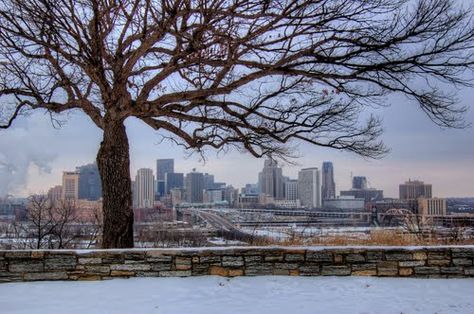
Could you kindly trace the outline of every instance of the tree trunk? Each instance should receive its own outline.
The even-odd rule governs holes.
[[[97,157],[97,163],[101,177],[103,200],[103,227],[102,248],[130,248],[134,246],[133,233],[133,219],[132,198],[129,155],[129,144],[123,120],[117,121],[110,121],[106,118],[104,122],[103,137]]]

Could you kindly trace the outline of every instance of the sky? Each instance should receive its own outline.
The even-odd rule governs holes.
[[[377,112],[383,119],[385,131],[381,138],[392,151],[381,160],[367,160],[351,153],[319,148],[305,144],[299,145],[299,158],[294,161],[296,165],[283,165],[283,174],[296,179],[299,168],[308,167],[320,167],[323,161],[332,161],[334,165],[336,186],[337,191],[349,189],[351,184],[351,176],[362,175],[367,177],[371,187],[383,189],[386,197],[398,197],[398,184],[410,179],[418,179],[433,184],[433,195],[439,197],[453,197],[474,196],[474,128],[460,129],[442,129],[431,122],[419,109],[415,103],[402,96],[394,95],[387,99],[390,107],[380,108]],[[73,170],[78,166],[94,161],[101,139],[101,131],[80,112],[71,112],[60,117],[66,123],[60,128],[54,128],[47,114],[38,112],[26,117],[22,117],[15,122],[12,128],[0,131],[0,195],[26,196],[33,193],[45,192],[52,186],[61,184],[62,171]],[[160,138],[157,133],[136,119],[128,119],[126,123],[131,149],[131,173],[133,179],[138,168],[152,168],[155,173],[156,158],[175,158],[175,172],[190,172],[194,167],[199,171],[215,174],[216,181],[225,182],[239,188],[248,183],[257,183],[258,173],[263,168],[263,159],[257,159],[248,154],[233,152],[219,155],[209,152],[204,163],[198,155],[190,155],[181,148],[166,142],[160,143]],[[474,89],[465,89],[458,92],[462,103],[470,107],[466,115],[466,121],[474,124]]]

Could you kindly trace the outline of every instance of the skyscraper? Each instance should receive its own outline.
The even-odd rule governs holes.
[[[79,173],[77,172],[64,171],[63,173],[62,184],[62,200],[78,200],[79,194]]]
[[[193,172],[187,174],[185,180],[185,196],[186,202],[191,203],[203,203],[204,177],[202,173],[196,172],[193,168]]]
[[[207,190],[213,189],[215,188],[214,183],[214,175],[206,173],[203,175],[204,185],[204,189]]]
[[[79,174],[79,199],[83,199],[87,200],[96,201],[102,197],[102,191],[101,180],[97,164],[93,163],[94,164],[83,165],[85,166],[76,167],[76,170]]]
[[[156,191],[157,197],[163,196],[169,192],[167,191],[166,190],[166,174],[169,173],[174,173],[174,159],[157,159],[156,164],[157,165],[156,172]]]
[[[321,207],[321,196],[320,192],[321,188],[320,179],[320,173],[318,167],[310,168],[302,169],[298,174],[298,198],[300,199],[302,207],[311,208],[316,208]]]
[[[336,195],[336,190],[334,178],[334,171],[332,162],[326,161],[322,163],[322,179],[321,196],[322,200],[327,199],[334,199]]]
[[[275,199],[284,199],[284,178],[282,174],[282,169],[278,166],[277,161],[269,158],[265,160],[263,170],[259,174],[259,189],[260,193],[271,196]]]
[[[352,189],[359,189],[364,190],[368,188],[367,179],[365,176],[354,176],[352,179]]]
[[[136,208],[153,208],[154,204],[154,178],[152,169],[143,168],[138,170],[135,180],[135,186]]]
[[[156,180],[159,181],[165,181],[165,174],[168,173],[174,173],[174,159],[157,159],[156,163],[157,167],[156,174]]]
[[[399,198],[402,200],[417,199],[421,197],[430,199],[432,196],[432,184],[426,184],[422,181],[416,180],[409,180],[404,183],[399,185]]]
[[[184,177],[183,173],[166,173],[165,176],[165,194],[169,194],[172,189],[177,188],[182,189],[184,186]]]

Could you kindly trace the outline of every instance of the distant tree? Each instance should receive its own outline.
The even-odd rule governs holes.
[[[70,224],[76,220],[75,211],[75,203],[71,201],[62,201],[58,203],[52,202],[50,198],[46,195],[33,195],[28,198],[27,221],[15,222],[10,226],[10,236],[15,242],[14,248],[47,249],[61,249],[68,248],[75,236],[74,232],[70,229]]]
[[[445,127],[463,127],[461,115],[466,109],[458,104],[452,86],[469,85],[472,77],[474,34],[471,10],[450,0],[140,0],[3,0],[0,4],[0,112],[1,128],[9,128],[17,117],[34,109],[45,110],[53,116],[69,110],[81,110],[104,132],[97,158],[103,189],[103,248],[133,247],[133,218],[129,161],[129,145],[124,123],[128,117],[138,118],[161,134],[165,138],[200,152],[208,147],[220,150],[235,148],[247,151],[257,157],[270,154],[282,157],[288,156],[292,150],[289,146],[299,141],[352,152],[367,157],[379,157],[387,151],[379,139],[381,128],[379,119],[371,113],[370,107],[384,104],[383,97],[390,93],[399,93],[410,97],[436,123]]]

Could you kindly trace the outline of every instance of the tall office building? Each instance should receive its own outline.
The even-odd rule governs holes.
[[[154,178],[152,169],[143,168],[138,170],[135,180],[135,188],[136,208],[154,208]]]
[[[409,180],[404,183],[399,185],[399,198],[402,200],[408,200],[413,199],[411,200],[417,199],[421,197],[429,199],[432,198],[432,184],[426,184],[422,181],[414,180],[415,181]]]
[[[203,175],[203,179],[204,189],[206,190],[215,189],[214,182],[214,175],[206,173]]]
[[[286,181],[285,182],[285,199],[288,200],[297,200],[298,198],[298,180],[288,180]]]
[[[79,173],[77,172],[64,171],[63,173],[62,184],[62,200],[72,200],[77,201],[79,196]]]
[[[271,159],[267,159],[264,163],[264,168],[259,174],[259,189],[260,193],[273,197],[275,199],[284,199],[284,178],[282,174],[282,169],[278,165],[276,160]]]
[[[185,178],[185,196],[186,202],[191,203],[203,203],[204,178],[203,173],[196,172],[193,168],[193,172],[187,174]]]
[[[368,189],[367,178],[364,176],[354,176],[352,179],[352,189],[359,189],[364,190]]]
[[[300,201],[302,206],[308,208],[317,208],[321,207],[321,196],[320,192],[321,188],[320,179],[320,173],[318,167],[310,168],[302,169],[298,174],[298,197]]]
[[[321,197],[323,200],[328,199],[334,199],[336,196],[336,190],[334,178],[334,170],[332,162],[327,161],[322,163],[322,178]]]
[[[157,159],[156,164],[157,165],[156,172],[156,180],[159,181],[165,181],[165,174],[168,173],[174,173],[174,159]]]
[[[174,173],[174,159],[157,159],[156,164],[156,193],[157,199],[162,196],[165,196],[169,191],[166,190],[166,174],[169,173]]]
[[[184,185],[184,177],[183,173],[166,173],[165,176],[165,194],[169,194],[172,189],[176,188],[183,189]]]
[[[94,201],[99,200],[102,196],[102,191],[101,180],[97,164],[93,163],[94,164],[83,165],[85,166],[76,167],[76,170],[79,174],[79,199]]]

